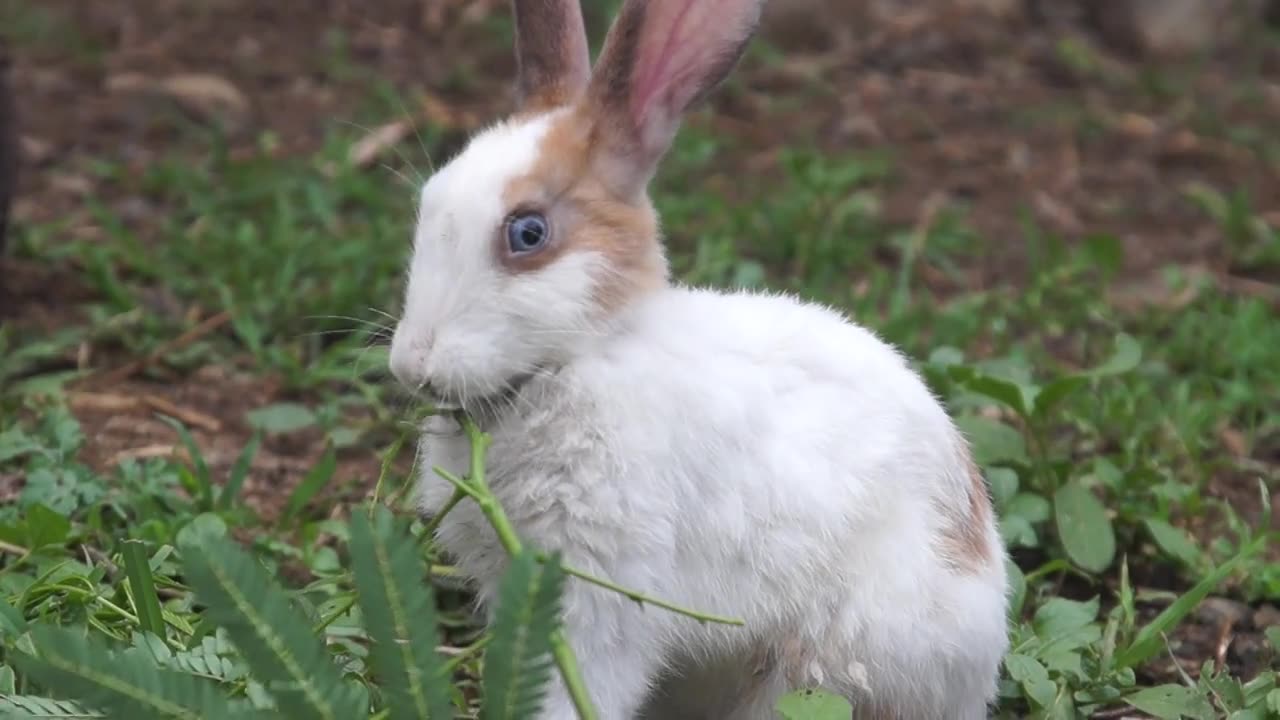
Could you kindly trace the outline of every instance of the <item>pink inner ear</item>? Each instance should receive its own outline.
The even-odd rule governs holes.
[[[727,13],[717,12],[727,5],[741,4],[744,0],[684,0],[679,3],[650,0],[644,30],[638,44],[630,108],[637,125],[644,126],[656,103],[664,102],[670,106],[663,108],[667,115],[678,114],[696,93],[703,80],[702,74],[709,71],[715,55],[736,40],[737,26],[731,10]],[[717,18],[722,25],[718,28],[707,23]]]

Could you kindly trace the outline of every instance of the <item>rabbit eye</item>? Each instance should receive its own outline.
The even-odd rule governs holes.
[[[550,231],[547,221],[541,214],[534,212],[525,212],[514,216],[509,219],[506,226],[506,233],[509,250],[514,254],[526,254],[540,249],[546,244]]]

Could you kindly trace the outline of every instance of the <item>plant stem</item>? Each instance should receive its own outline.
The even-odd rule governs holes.
[[[575,656],[561,630],[557,629],[552,634],[550,639],[553,655],[560,670],[565,687],[573,703],[580,720],[597,720],[597,715],[594,707],[591,702]]]
[[[704,623],[714,623],[737,626],[745,625],[744,621],[740,619],[706,613],[686,608],[664,600],[658,599],[566,565],[562,565],[563,572],[587,582],[623,595],[642,605],[647,604],[662,608],[671,612],[689,617]],[[535,557],[541,563],[548,563],[551,559],[543,553],[536,553]]]
[[[473,497],[492,526],[505,550],[514,557],[524,552],[524,547],[501,506],[488,488],[485,478],[485,457],[491,438],[480,430],[473,420],[464,413],[459,412],[457,418],[468,437],[471,448],[470,469],[469,478],[465,482],[441,472],[443,478],[453,483],[457,490]],[[558,666],[566,689],[581,720],[596,720],[597,714],[587,693],[576,658],[560,630],[555,630],[550,639],[554,658]]]
[[[380,471],[374,488],[373,499],[369,506],[369,517],[372,519],[374,511],[381,496],[381,492],[384,481],[390,469],[392,463],[398,454],[405,440],[405,436],[402,433],[386,452],[380,467]]]
[[[486,634],[470,645],[464,648],[445,663],[446,672],[451,673],[455,671],[460,665],[478,653],[482,649],[488,645],[493,636]]]
[[[467,491],[461,488],[455,487],[454,493],[446,503],[426,525],[423,532],[423,536],[427,541],[431,540],[435,532],[444,518],[459,502],[467,497]],[[441,471],[436,470],[437,474]]]

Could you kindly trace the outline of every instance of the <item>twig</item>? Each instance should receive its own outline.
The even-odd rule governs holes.
[[[0,541],[0,552],[23,557],[29,555],[31,551],[24,547],[3,541]]]
[[[162,344],[146,356],[125,364],[115,369],[96,376],[92,375],[84,379],[82,383],[94,382],[105,385],[112,385],[125,380],[140,372],[172,352],[187,346],[231,321],[230,311],[222,311],[208,318],[177,337]]]
[[[217,419],[195,410],[181,407],[162,397],[150,394],[143,394],[140,399],[142,403],[154,411],[170,416],[183,422],[190,426],[199,428],[212,433],[220,432],[222,428],[221,422]]]

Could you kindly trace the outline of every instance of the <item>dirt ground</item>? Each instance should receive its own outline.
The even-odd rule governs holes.
[[[1068,238],[1104,232],[1121,239],[1133,302],[1169,302],[1149,285],[1151,274],[1168,263],[1189,267],[1241,292],[1261,294],[1280,304],[1271,280],[1230,264],[1221,225],[1186,199],[1191,183],[1247,191],[1256,212],[1280,225],[1280,156],[1232,129],[1247,128],[1264,137],[1280,125],[1280,50],[1238,48],[1192,62],[1172,86],[1160,86],[1138,59],[1101,41],[1078,17],[1023,17],[998,21],[978,12],[923,10],[813,41],[792,26],[762,29],[785,48],[781,61],[748,66],[738,92],[716,96],[717,112],[698,120],[747,141],[756,154],[725,159],[727,168],[766,169],[789,142],[812,139],[833,151],[888,146],[896,158],[894,175],[882,188],[887,219],[907,225],[925,224],[941,202],[965,203],[975,229],[1002,250],[968,270],[971,284],[1017,281],[1026,258],[1020,210],[1026,208],[1044,228]],[[483,16],[506,6],[477,0],[212,0],[197,6],[185,0],[133,0],[127,3],[40,0],[50,13],[74,20],[75,38],[13,46],[13,81],[20,112],[24,166],[14,220],[21,225],[86,213],[83,198],[94,195],[128,212],[135,190],[128,182],[103,184],[89,171],[95,158],[110,157],[140,171],[161,156],[185,151],[181,129],[143,87],[170,73],[202,73],[177,104],[199,123],[215,117],[232,127],[232,152],[250,152],[262,130],[275,131],[278,154],[311,152],[335,123],[349,120],[370,100],[366,77],[341,71],[329,42],[336,28],[346,36],[346,63],[373,69],[405,98],[405,112],[464,136],[467,129],[508,107],[512,58]],[[175,452],[171,430],[148,420],[160,402],[185,412],[212,465],[225,469],[248,438],[244,409],[278,399],[278,388],[216,369],[171,383],[149,383],[136,378],[91,390],[74,405],[90,439],[87,460],[104,465],[125,455]],[[4,314],[34,325],[56,326],[82,297],[71,278],[10,259],[4,271],[10,287]],[[270,440],[247,489],[255,505],[269,515],[320,453],[315,437]],[[354,457],[341,460],[338,483],[377,476],[377,458]],[[770,99],[809,87],[814,94],[790,111],[776,109]],[[1217,620],[1205,623],[1202,657],[1211,657],[1221,645]],[[1231,628],[1252,624],[1244,615]]]

